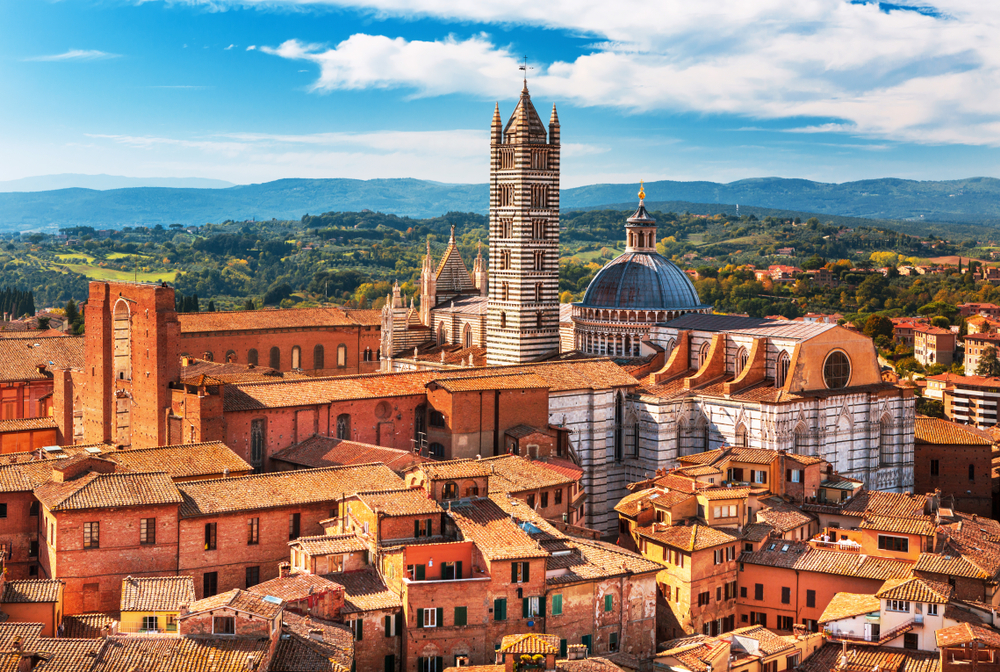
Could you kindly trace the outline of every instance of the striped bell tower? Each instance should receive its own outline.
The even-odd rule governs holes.
[[[547,131],[532,104],[525,81],[519,101],[506,126],[502,128],[499,106],[495,108],[491,132],[490,217],[490,274],[488,308],[487,363],[492,365],[530,362],[559,351],[559,298],[558,294],[560,135],[558,118],[554,104]]]

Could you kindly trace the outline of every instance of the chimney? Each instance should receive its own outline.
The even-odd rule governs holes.
[[[279,565],[279,578],[286,578],[290,576],[291,572],[290,562],[281,562]]]
[[[312,639],[320,642],[324,642],[323,635],[323,630],[318,628],[308,630],[310,639]]]
[[[190,612],[189,608],[189,604],[185,602],[180,604],[178,608],[178,616],[183,617],[189,614]]]

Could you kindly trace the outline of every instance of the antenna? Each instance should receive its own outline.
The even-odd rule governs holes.
[[[524,84],[526,87],[526,76],[528,70],[532,70],[535,68],[527,66],[527,57],[525,54],[523,57],[523,61],[522,65],[520,65],[518,69],[524,73],[523,77],[524,79]]]

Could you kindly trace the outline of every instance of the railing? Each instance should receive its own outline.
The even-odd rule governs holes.
[[[856,635],[844,633],[835,633],[831,631],[826,631],[827,637],[832,641],[845,641],[863,644],[877,645],[881,645],[913,629],[915,622],[913,618],[892,629],[880,634],[878,640],[866,638],[864,635]]]
[[[120,623],[117,628],[120,633],[136,634],[141,635],[145,634],[152,635],[159,635],[166,634],[175,635],[179,632],[176,624],[167,624],[166,627],[152,628],[143,627],[141,624],[128,624]]]

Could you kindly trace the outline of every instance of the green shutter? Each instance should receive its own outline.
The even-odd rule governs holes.
[[[544,619],[546,610],[546,600],[544,595],[539,597],[539,617]]]
[[[560,653],[559,655],[561,659],[565,659],[568,654],[568,641],[565,639],[560,639]]]
[[[560,593],[552,596],[552,605],[551,614],[554,616],[562,614],[562,605],[563,597]]]
[[[425,565],[421,564],[415,566],[415,580],[421,581],[425,580],[426,571]]]
[[[613,610],[613,595],[607,593],[604,597],[604,611],[609,612]]]
[[[587,649],[588,654],[592,653],[591,652],[592,642],[592,635],[584,635],[581,639],[581,643],[585,645]]]
[[[426,536],[431,536],[433,535],[432,526],[432,519],[426,519],[425,524],[426,522],[425,528]]]
[[[467,607],[454,607],[454,626],[462,626],[467,625]]]
[[[455,564],[455,579],[463,579],[462,572],[462,561],[457,561]]]
[[[516,562],[511,562],[511,583],[517,583],[517,578],[518,564],[520,564]]]
[[[494,621],[506,621],[506,598],[498,598],[494,600]]]
[[[417,609],[417,628],[424,628],[423,617],[423,609]]]
[[[527,561],[522,563],[523,571],[523,582],[529,582],[529,571],[530,565]]]
[[[391,637],[391,632],[392,616],[387,614],[384,618],[384,633],[385,637]]]
[[[403,616],[402,612],[398,612],[395,616],[396,625],[395,630],[396,636],[401,635],[403,628],[402,620]]]
[[[436,627],[444,627],[443,618],[443,608],[436,608]]]
[[[364,624],[363,618],[359,618],[356,622],[357,622],[357,626],[356,641],[363,641],[363,622]]]
[[[522,598],[522,618],[529,618],[529,598]]]
[[[420,521],[418,520],[414,520],[414,535],[412,535],[416,538],[420,536]]]

